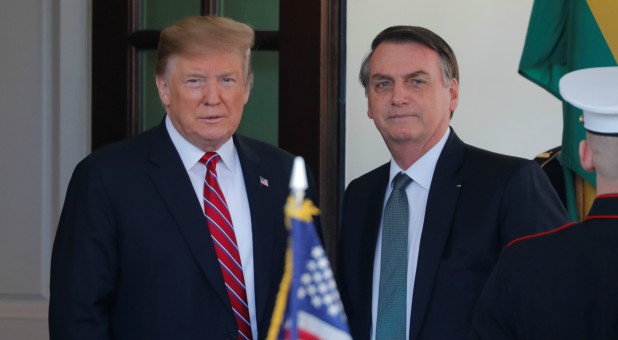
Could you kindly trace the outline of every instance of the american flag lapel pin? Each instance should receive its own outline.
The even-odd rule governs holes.
[[[259,176],[259,178],[261,186],[269,187],[269,183],[267,179],[261,176]]]

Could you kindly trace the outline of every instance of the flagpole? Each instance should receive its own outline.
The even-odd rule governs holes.
[[[305,194],[305,192],[308,187],[307,176],[306,176],[304,159],[298,155],[294,160],[290,182],[290,189],[291,193],[285,208],[285,224],[288,231],[288,244],[285,256],[285,262],[284,273],[280,284],[280,288],[278,292],[271,322],[267,337],[268,340],[276,340],[282,325],[291,283],[292,271],[292,250],[290,246],[290,241],[289,234],[291,226],[290,221],[291,217],[289,212],[301,209]]]
[[[305,192],[308,187],[307,178],[305,168],[305,163],[303,158],[299,156],[295,157],[290,182],[290,190],[294,198],[295,203],[297,210],[301,207],[305,196]]]

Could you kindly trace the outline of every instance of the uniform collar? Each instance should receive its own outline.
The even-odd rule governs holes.
[[[618,192],[613,194],[606,194],[597,196],[593,203],[588,215],[585,219],[596,218],[618,218]]]

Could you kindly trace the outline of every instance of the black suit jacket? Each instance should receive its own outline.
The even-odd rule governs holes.
[[[93,153],[78,164],[71,179],[53,247],[51,270],[51,291],[49,315],[50,338],[54,340],[89,339],[236,339],[236,325],[204,214],[179,156],[163,124],[136,137]],[[283,268],[287,234],[284,224],[283,206],[289,193],[289,180],[294,158],[288,152],[236,134],[233,138],[240,159],[250,207],[253,237],[254,275],[258,334],[261,339],[266,336]],[[269,186],[260,185],[260,176],[269,180]],[[316,199],[312,182],[308,196]]]
[[[582,223],[567,225],[550,233],[518,240],[504,250],[480,297],[473,327],[473,339],[618,339],[618,194],[600,196],[595,200],[587,217]]]
[[[452,130],[435,168],[428,198],[418,257],[418,264],[414,286],[410,328],[410,339],[468,339],[474,308],[479,294],[503,246],[517,237],[565,224],[567,217],[565,210],[547,178],[538,165],[532,161],[489,152],[464,144]],[[354,339],[368,339],[370,335],[373,268],[377,237],[381,220],[384,199],[389,177],[389,162],[351,182],[345,191],[337,267],[342,299]]]

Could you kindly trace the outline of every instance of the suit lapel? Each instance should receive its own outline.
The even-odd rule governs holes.
[[[278,286],[278,282],[273,282],[274,278],[272,265],[274,256],[278,256],[276,246],[273,241],[274,237],[278,231],[274,229],[283,225],[283,206],[281,200],[276,198],[276,193],[287,189],[288,178],[282,178],[271,172],[252,149],[251,144],[241,136],[234,135],[234,141],[241,165],[250,208],[252,228],[254,267],[254,277],[256,308],[256,313],[259,326],[264,318],[270,318],[270,315],[263,315],[268,300],[270,286]],[[261,178],[268,180],[268,185],[262,184]]]
[[[367,206],[372,207],[376,207],[376,209],[371,210],[367,220],[365,222],[369,224],[367,230],[371,231],[367,235],[366,246],[372,247],[373,251],[365,252],[373,258],[374,258],[376,245],[381,221],[386,190],[389,183],[389,177],[390,163],[387,163],[380,167],[375,182],[368,185],[369,189],[369,201]]]
[[[153,131],[150,154],[151,169],[150,174],[152,181],[160,193],[183,236],[200,267],[218,295],[229,308],[231,314],[231,307],[219,266],[217,256],[214,248],[203,212],[196,199],[194,191],[182,162],[168,134],[164,123],[163,123]]]
[[[367,214],[364,219],[359,222],[365,225],[357,230],[367,230],[360,243],[362,248],[353,253],[360,255],[359,263],[366,263],[370,265],[360,267],[362,274],[353,276],[361,279],[357,284],[362,285],[358,309],[360,312],[356,324],[363,325],[363,330],[358,334],[370,334],[372,319],[372,312],[373,278],[373,271],[377,241],[383,210],[384,200],[387,187],[389,183],[389,175],[390,163],[386,163],[378,169],[376,174],[371,181],[363,185],[368,189],[367,202]]]
[[[451,129],[451,133],[439,158],[434,173],[428,199],[418,258],[418,262],[414,289],[410,327],[412,339],[418,339],[432,294],[432,289],[439,267],[444,249],[453,221],[462,182],[462,177],[459,171],[463,158],[465,145]]]

